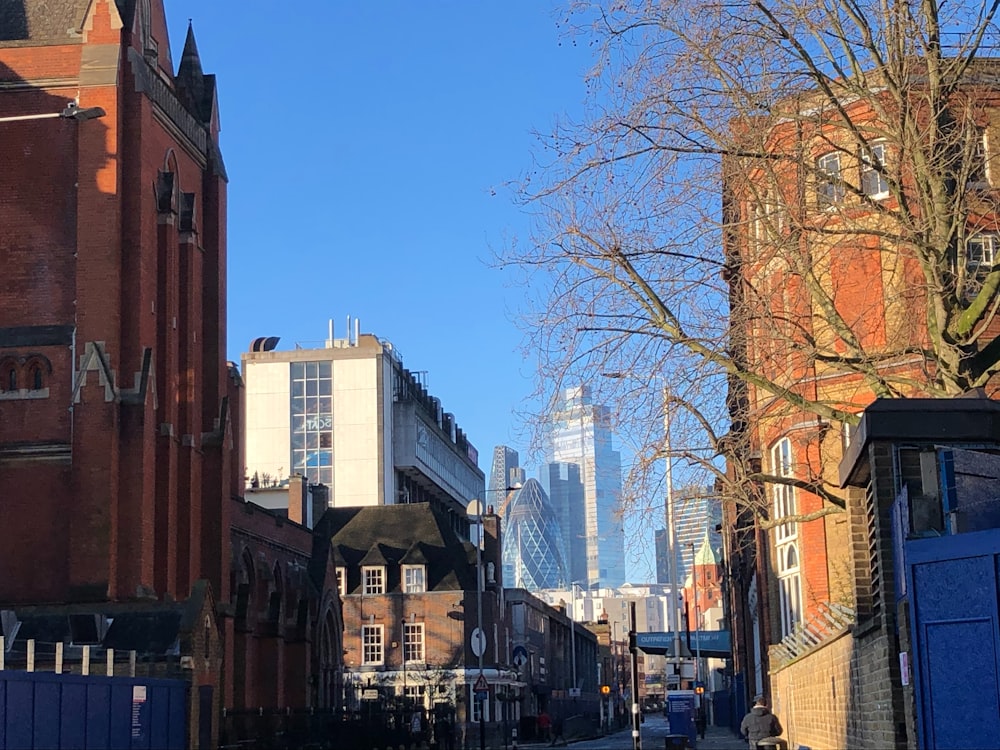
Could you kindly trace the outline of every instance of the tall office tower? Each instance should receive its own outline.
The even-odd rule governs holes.
[[[532,591],[565,587],[568,583],[561,549],[563,543],[556,515],[542,486],[537,479],[529,479],[520,490],[511,493],[510,501],[504,505],[502,514],[503,522],[502,546],[503,579],[511,588],[522,588]]]
[[[674,499],[674,515],[678,565],[677,576],[678,584],[683,584],[690,571],[694,556],[707,535],[709,547],[716,552],[722,547],[721,534],[715,529],[722,521],[721,500],[710,496],[710,489],[697,487],[681,489]],[[657,529],[655,533],[656,564],[657,583],[671,583],[667,563],[667,542],[665,529]]]
[[[487,503],[499,506],[509,487],[510,488],[525,484],[525,471],[519,466],[519,456],[517,451],[505,445],[494,446],[493,461],[489,478],[488,490],[490,494]]]
[[[588,386],[578,386],[564,390],[562,403],[553,414],[549,438],[549,462],[578,465],[582,488],[582,504],[568,497],[571,533],[567,534],[570,561],[576,559],[581,545],[584,549],[586,576],[572,579],[588,585],[617,586],[625,582],[624,534],[621,511],[621,455],[612,448],[612,436],[609,426],[609,413],[606,407],[592,403]],[[579,526],[578,514],[583,516],[583,534],[579,536],[571,531]]]
[[[541,480],[559,524],[561,551],[569,581],[587,581],[586,547],[583,542],[585,535],[584,491],[580,476],[580,465],[571,463],[549,463],[542,469]]]
[[[310,482],[328,485],[331,507],[349,507],[429,502],[451,514],[458,528],[466,524],[465,507],[469,499],[484,497],[485,477],[477,465],[477,450],[458,426],[453,414],[442,411],[441,400],[429,394],[419,373],[408,371],[391,343],[360,331],[357,322],[344,339],[334,339],[332,329],[324,347],[276,351],[277,338],[257,338],[242,358],[246,388],[246,467],[250,480],[282,482],[291,474],[305,475]]]

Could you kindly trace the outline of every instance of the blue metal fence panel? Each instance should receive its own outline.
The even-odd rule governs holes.
[[[63,684],[62,705],[60,720],[60,730],[63,750],[86,750],[86,719],[87,685],[73,681]]]
[[[18,680],[10,680],[7,686],[7,726],[5,750],[33,750],[33,736],[34,692],[32,683]]]
[[[918,747],[943,750],[974,747],[1000,747],[1000,719],[995,708],[1000,702],[1000,614],[997,596],[1000,531],[988,531],[908,541],[906,545],[906,564],[909,583],[914,676],[918,721]]]
[[[59,732],[60,726],[58,719],[61,713],[61,686],[53,682],[39,681],[34,683],[33,710],[34,729],[33,734],[33,748],[61,748]]]
[[[163,746],[171,750],[183,750],[187,743],[187,710],[186,695],[184,691],[173,690],[170,695],[168,719],[165,724],[167,734]]]
[[[0,671],[0,750],[148,750],[163,748],[167,750],[183,750],[187,744],[187,684],[178,680],[67,675],[39,672]]]
[[[110,697],[111,689],[110,684],[89,684],[87,688],[87,702],[85,706],[86,740],[86,747],[90,750],[109,747],[110,743],[109,731],[110,725],[108,718],[110,714]]]

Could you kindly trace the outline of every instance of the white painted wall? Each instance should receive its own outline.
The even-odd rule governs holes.
[[[290,413],[289,390],[289,364],[285,362],[254,363],[245,364],[246,409],[246,447],[247,477],[252,477],[256,471],[260,475],[267,473],[282,481],[287,478],[290,470]]]

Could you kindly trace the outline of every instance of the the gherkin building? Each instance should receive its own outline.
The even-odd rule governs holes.
[[[513,493],[502,512],[503,520],[503,572],[505,585],[535,591],[543,589],[564,588],[568,583],[563,552],[561,548],[562,540],[556,515],[542,486],[536,479],[529,479],[520,490]]]

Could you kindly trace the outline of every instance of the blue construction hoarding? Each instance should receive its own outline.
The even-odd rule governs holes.
[[[0,750],[58,750],[99,748],[111,750],[182,750],[186,747],[187,725],[186,683],[179,680],[72,675],[40,672],[0,671]]]

